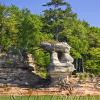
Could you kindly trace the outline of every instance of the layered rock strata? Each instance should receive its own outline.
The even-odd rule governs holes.
[[[75,69],[73,64],[72,64],[74,60],[70,55],[70,49],[71,47],[65,42],[50,43],[46,42],[42,42],[41,45],[42,48],[49,52],[50,52],[50,63],[47,68],[47,70],[53,81],[54,84],[54,82],[59,80],[59,78],[66,78],[69,74],[70,73],[74,71]]]

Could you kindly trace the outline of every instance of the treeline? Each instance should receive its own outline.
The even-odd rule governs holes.
[[[48,9],[44,10],[42,14],[43,15],[37,15],[33,14],[27,9],[23,9],[21,10],[17,7],[13,5],[9,7],[0,4],[0,46],[3,46],[4,49],[2,50],[6,51],[10,48],[13,47],[17,49],[24,50],[30,53],[32,53],[35,59],[35,61],[37,65],[37,69],[41,69],[44,70],[47,65],[48,65],[50,61],[50,57],[49,53],[40,48],[40,43],[43,41],[53,42],[55,41],[66,42],[72,47],[71,50],[71,54],[74,58],[77,63],[78,59],[82,59],[84,67],[85,67],[85,71],[96,74],[99,74],[100,70],[100,28],[95,27],[91,27],[86,21],[81,21],[77,18],[77,14],[73,12],[69,3],[68,2],[64,2],[64,0],[51,0],[51,1],[43,5],[44,6],[48,6]]]

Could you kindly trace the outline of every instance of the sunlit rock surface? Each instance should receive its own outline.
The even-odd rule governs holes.
[[[73,72],[75,69],[73,63],[74,59],[70,56],[70,49],[71,47],[65,42],[50,43],[46,42],[42,42],[41,45],[42,48],[47,51],[50,52],[50,63],[47,68],[47,70],[49,74],[53,80],[54,85],[55,84],[54,82],[58,80],[59,80],[60,77],[65,78],[67,77],[69,73]]]

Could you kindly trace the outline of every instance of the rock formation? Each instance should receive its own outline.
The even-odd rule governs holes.
[[[31,56],[33,55],[28,53],[27,56],[27,60],[28,66],[32,68],[32,72],[34,72],[35,74],[36,70],[33,57]]]
[[[14,54],[11,50],[6,53],[0,53],[0,86],[5,84],[11,86],[18,86],[25,87],[23,86],[27,87],[26,86],[30,87],[30,86],[34,87],[36,86],[38,82],[41,78],[32,71],[36,71],[35,70],[34,67],[35,69],[34,60],[32,59],[32,55],[30,54],[25,55],[27,56],[27,60],[26,58],[27,61],[25,61],[25,57],[22,58],[24,58],[24,62],[20,59],[22,59],[20,55],[21,54]]]
[[[65,42],[59,42],[51,44],[51,43],[46,42],[42,42],[41,45],[42,48],[50,52],[50,58],[51,60],[49,66],[48,65],[47,70],[52,79],[54,79],[54,81],[60,77],[64,77],[62,78],[69,76],[67,75],[75,70],[75,69],[73,64],[72,64],[74,60],[73,59],[70,55],[70,49],[71,47]]]

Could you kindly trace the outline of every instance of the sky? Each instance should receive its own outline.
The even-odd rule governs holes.
[[[77,13],[78,17],[80,20],[84,20],[88,22],[91,26],[100,27],[100,0],[66,0],[64,1],[68,1],[71,5],[73,12]],[[49,1],[51,0],[0,0],[0,3],[5,5],[10,6],[11,4],[15,5],[21,9],[23,8],[27,8],[34,14],[41,14],[43,10],[47,9],[46,8],[42,6],[44,4]]]

